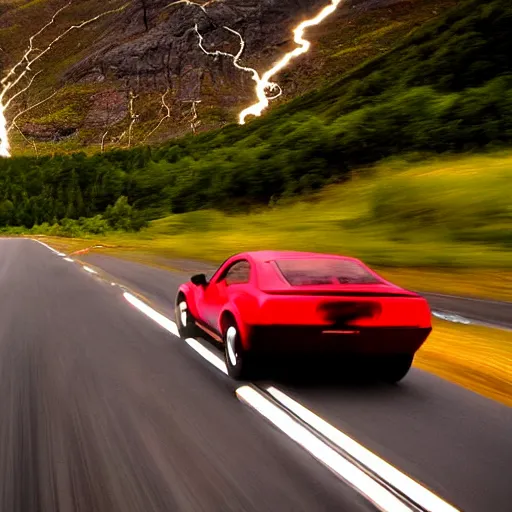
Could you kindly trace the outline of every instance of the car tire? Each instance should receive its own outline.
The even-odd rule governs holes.
[[[194,317],[191,314],[188,307],[188,304],[184,295],[179,295],[176,301],[175,312],[176,324],[178,329],[179,335],[183,338],[193,338],[197,336],[198,330],[196,326]]]
[[[231,318],[225,325],[223,336],[225,357],[225,361],[228,374],[230,377],[236,380],[244,380],[249,378],[251,373],[252,367],[251,369],[250,353],[244,350],[240,337],[240,333],[236,322]]]
[[[379,371],[380,377],[383,381],[390,383],[396,383],[402,380],[407,374],[411,368],[414,357],[413,355],[403,354],[386,358],[386,360],[381,362],[381,366]]]

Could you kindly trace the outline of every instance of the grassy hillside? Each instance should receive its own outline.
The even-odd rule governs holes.
[[[486,266],[495,268],[512,267],[512,200],[508,187],[512,180],[512,156],[508,153],[485,157],[451,158],[416,164],[401,160],[384,163],[368,172],[354,173],[349,182],[341,185],[332,185],[320,192],[270,208],[235,215],[206,210],[171,216],[153,222],[150,228],[139,235],[139,240],[149,247],[161,247],[180,256],[204,258],[204,243],[208,248],[207,258],[219,261],[238,250],[273,248],[307,250],[313,247],[318,251],[355,254],[377,266],[419,266],[465,268]],[[200,235],[202,244],[193,243]]]
[[[109,80],[84,84],[72,84],[61,81],[65,71],[89,54],[91,44],[108,31],[113,17],[88,26],[79,32],[71,33],[54,47],[34,70],[44,69],[44,73],[38,77],[26,100],[31,104],[58,88],[58,93],[49,101],[20,118],[20,126],[25,126],[28,139],[36,141],[38,154],[52,154],[56,151],[62,152],[83,151],[89,154],[99,151],[105,127],[93,122],[97,110],[98,94],[108,103],[109,95],[119,93],[124,97],[127,93],[123,84]],[[327,23],[307,33],[314,43],[311,53],[277,78],[284,88],[283,102],[319,87],[327,81],[340,76],[371,57],[383,54],[394,46],[409,33],[455,4],[457,0],[406,0],[372,10],[356,9],[336,15]],[[0,64],[5,67],[18,59],[30,33],[34,33],[51,17],[57,6],[63,5],[57,0],[19,0],[0,3],[0,47],[4,50],[0,55]],[[76,2],[58,17],[54,26],[39,40],[40,44],[49,41],[69,25],[125,3],[117,0],[105,2],[88,0]],[[160,90],[145,90],[135,105],[141,121],[134,125],[133,140],[139,144],[155,125],[161,113]],[[213,103],[205,89],[199,112],[203,128],[219,127],[236,118],[237,110],[247,105],[234,107]],[[173,122],[165,122],[151,140],[163,140],[191,131],[185,109],[174,99],[172,90],[168,99],[173,109]],[[262,55],[259,49],[247,48],[243,61],[263,71],[283,52],[283,48],[266,48]],[[34,146],[15,131],[11,134],[15,155],[35,155]],[[110,131],[111,135],[119,135],[127,129],[130,119],[126,117],[122,120],[113,122]],[[125,137],[119,144],[110,143],[110,147],[125,147],[128,141]],[[212,59],[211,66],[217,68],[220,64]],[[230,90],[225,93],[231,98]]]

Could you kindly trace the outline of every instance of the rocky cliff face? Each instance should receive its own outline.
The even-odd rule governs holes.
[[[163,94],[168,88],[171,92],[167,104],[172,107],[172,118],[182,119],[185,125],[192,121],[191,102],[200,101],[197,106],[203,129],[235,120],[235,110],[254,101],[254,84],[250,74],[236,69],[231,59],[206,55],[201,49],[195,26],[204,38],[204,47],[210,51],[220,51],[235,54],[240,50],[241,41],[237,35],[227,30],[226,26],[236,31],[243,37],[245,48],[240,64],[263,70],[282,52],[290,47],[292,28],[301,19],[326,4],[326,0],[218,0],[204,5],[184,3],[169,4],[169,0],[135,0],[111,27],[110,31],[98,40],[91,49],[91,54],[70,68],[63,77],[64,82],[93,83],[115,83],[125,96],[131,91],[140,96],[136,108],[144,110],[142,103],[155,103],[154,110],[158,105],[153,95]],[[115,108],[121,113],[127,98],[119,98]],[[142,123],[150,116],[148,112],[139,119]],[[129,112],[125,109],[124,114],[129,117]],[[183,129],[183,125],[175,128]]]
[[[223,58],[214,59],[200,50],[198,36],[194,29],[196,23],[208,49],[234,53],[238,52],[240,45],[239,37],[223,28],[228,27],[240,33],[244,39],[246,46],[242,62],[257,66],[275,56],[279,49],[285,47],[290,43],[292,26],[309,12],[326,4],[326,0],[227,0],[213,2],[203,8],[193,4],[182,3],[169,6],[169,0],[135,0],[111,28],[111,32],[100,39],[92,49],[92,54],[71,68],[63,78],[68,81],[92,81],[119,80],[127,87],[140,92],[165,90],[168,86],[173,87],[177,100],[200,100],[203,94],[203,83],[208,82],[217,90],[237,84],[233,91],[233,97],[224,98],[227,103],[235,103],[250,96],[251,80],[249,75],[236,70],[229,59]]]

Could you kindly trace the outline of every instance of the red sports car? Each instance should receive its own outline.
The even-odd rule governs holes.
[[[225,261],[208,281],[204,274],[194,275],[190,281],[180,286],[176,301],[176,320],[181,337],[193,337],[206,333],[224,345],[226,363],[229,375],[237,379],[248,378],[249,367],[254,371],[254,355],[260,360],[267,354],[356,354],[377,357],[380,377],[395,382],[403,378],[409,370],[416,352],[428,337],[432,329],[430,308],[426,300],[417,294],[403,289],[383,279],[357,259],[333,255],[286,251],[260,251],[237,254]]]

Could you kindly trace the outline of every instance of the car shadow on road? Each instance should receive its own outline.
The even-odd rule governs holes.
[[[275,360],[271,363],[267,362],[263,365],[259,366],[257,383],[272,381],[274,384],[299,389],[341,389],[354,391],[358,390],[365,391],[374,390],[396,392],[400,384],[391,384],[384,382],[378,378],[376,368],[379,363],[369,361],[363,358],[351,357],[345,357],[341,360],[337,358],[333,360],[323,357],[314,358],[310,356],[305,358]]]
[[[399,394],[411,389],[403,383],[391,384],[380,380],[377,375],[378,366],[384,363],[378,359],[373,360],[367,356],[356,356],[346,355],[333,357],[328,355],[310,355],[290,357],[290,355],[280,356],[274,354],[258,357],[253,361],[255,367],[248,381],[262,387],[273,385],[301,391],[341,391],[356,395],[360,393],[366,395],[390,396]],[[221,356],[223,349],[220,343],[206,336],[201,340]]]

